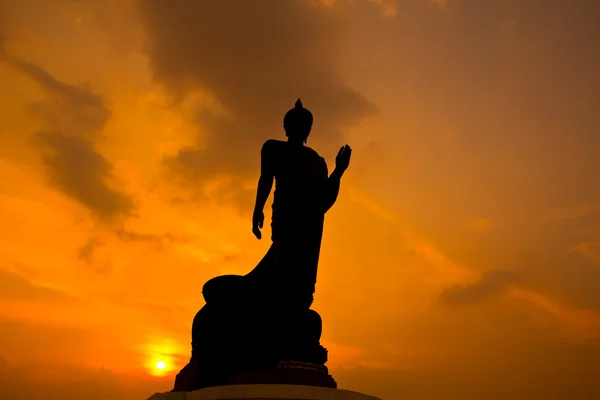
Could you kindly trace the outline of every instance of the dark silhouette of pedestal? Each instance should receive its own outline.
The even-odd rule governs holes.
[[[376,397],[361,393],[347,390],[303,385],[270,384],[266,385],[261,385],[252,384],[248,385],[231,385],[207,388],[190,392],[175,392],[157,393],[151,396],[148,400],[257,400],[281,400],[285,399],[304,400],[382,400]]]
[[[312,302],[308,300],[302,301],[262,275],[262,269],[266,269],[271,255],[270,251],[252,272],[245,276],[221,276],[210,280],[204,285],[203,292],[206,304],[195,316],[192,327],[192,358],[176,377],[174,391],[190,391],[213,386],[249,384],[293,384],[337,388],[336,381],[329,375],[326,365],[327,351],[320,343],[322,324],[319,314],[309,308]]]

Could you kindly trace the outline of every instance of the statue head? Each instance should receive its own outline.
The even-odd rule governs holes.
[[[313,121],[313,115],[309,110],[304,108],[300,99],[295,102],[295,107],[288,111],[285,116],[283,122],[285,132],[288,137],[292,139],[301,139],[305,144],[311,130]]]

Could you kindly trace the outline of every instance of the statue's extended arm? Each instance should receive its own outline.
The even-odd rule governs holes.
[[[256,201],[253,216],[253,232],[259,240],[261,237],[260,229],[262,229],[264,222],[264,215],[263,211],[264,207],[272,188],[274,179],[273,163],[272,156],[271,145],[268,140],[263,146],[261,150],[261,174],[258,183]]]
[[[340,150],[336,158],[336,166],[334,170],[327,180],[325,184],[323,196],[323,211],[326,213],[333,205],[337,199],[339,192],[341,182],[341,178],[349,165],[352,150],[348,145],[344,145]]]
[[[344,172],[336,168],[328,178],[325,184],[324,192],[323,205],[324,209],[323,210],[325,214],[333,205],[337,199],[341,183],[341,178]]]

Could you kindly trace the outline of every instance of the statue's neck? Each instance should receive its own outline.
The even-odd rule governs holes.
[[[301,139],[296,139],[288,138],[287,142],[292,145],[297,146],[304,146],[304,141]]]

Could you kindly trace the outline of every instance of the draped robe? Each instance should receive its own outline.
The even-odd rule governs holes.
[[[245,276],[221,276],[207,282],[202,290],[207,303],[220,299],[228,301],[241,297],[247,299],[257,296],[277,297],[281,301],[288,301],[304,307],[311,305],[315,288],[323,229],[328,177],[326,161],[317,152],[307,146],[296,146],[286,142],[272,140],[265,142],[263,157],[268,157],[267,162],[275,180],[275,189],[272,210],[272,244],[267,253],[254,269]]]

